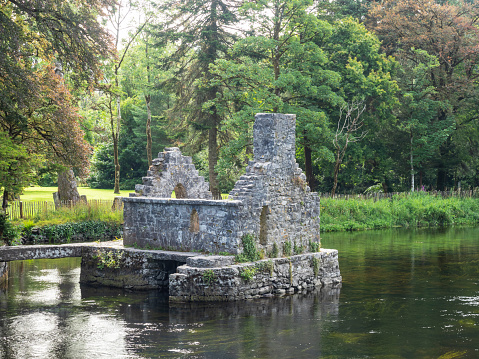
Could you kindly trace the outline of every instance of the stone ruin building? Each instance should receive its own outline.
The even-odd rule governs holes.
[[[317,194],[311,192],[304,175],[295,160],[295,115],[275,114],[256,114],[253,130],[254,148],[254,160],[249,162],[245,172],[236,183],[227,200],[213,200],[203,177],[199,176],[190,158],[182,155],[178,148],[167,148],[155,159],[141,185],[137,185],[134,193],[124,200],[124,245],[144,248],[238,254],[242,252],[242,237],[247,234],[254,235],[258,249],[266,254],[277,253],[279,257],[293,248],[297,251],[308,252],[311,244],[320,242],[320,200]],[[177,198],[170,198],[174,189]]]

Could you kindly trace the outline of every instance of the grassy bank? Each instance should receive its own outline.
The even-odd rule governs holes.
[[[479,198],[445,198],[432,196],[426,193],[420,193],[406,196],[395,196],[391,198],[378,200],[370,199],[334,199],[326,198],[321,200],[321,231],[336,231],[355,230],[376,229],[398,227],[424,227],[454,225],[473,225],[479,223]]]
[[[35,236],[31,237],[34,230],[36,234],[44,237],[50,242],[55,243],[68,242],[73,237],[78,236],[90,240],[98,240],[109,239],[121,236],[122,225],[123,221],[123,211],[112,211],[111,205],[90,205],[78,204],[71,208],[64,207],[55,211],[41,212],[31,219],[10,222],[0,218],[0,228],[6,229],[2,233],[0,240],[0,245],[4,242],[10,245],[15,244],[20,244],[20,238],[31,238],[35,243]]]

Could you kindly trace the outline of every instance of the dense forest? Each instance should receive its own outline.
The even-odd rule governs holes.
[[[479,1],[385,0],[376,2],[356,0],[182,0],[0,0],[0,187],[7,199],[31,184],[54,185],[61,174],[72,168],[79,180],[95,188],[131,189],[144,176],[153,158],[167,146],[179,146],[184,154],[192,156],[196,166],[209,182],[214,196],[229,192],[253,155],[252,128],[255,113],[265,112],[295,113],[297,117],[296,157],[313,191],[357,194],[369,190],[379,191],[442,190],[479,186],[478,76],[479,72]]]

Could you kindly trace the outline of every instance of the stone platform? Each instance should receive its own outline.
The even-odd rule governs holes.
[[[197,252],[186,252],[140,249],[124,247],[122,241],[101,242],[55,245],[43,245],[0,247],[0,263],[16,260],[75,257],[82,257],[80,282],[92,286],[107,286],[135,290],[162,290],[169,291],[170,302],[228,301],[278,296],[324,288],[341,288],[341,282],[338,260],[338,251],[323,249],[317,252],[245,263],[235,263],[234,256],[205,255]]]

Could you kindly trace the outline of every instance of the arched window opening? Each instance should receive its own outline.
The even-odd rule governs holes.
[[[190,216],[190,226],[189,228],[190,232],[194,233],[198,233],[199,231],[199,216],[197,211],[195,210],[197,209],[193,209]]]
[[[267,243],[267,219],[269,210],[268,206],[263,206],[260,216],[260,226],[259,241],[261,245],[266,245]]]
[[[175,196],[177,199],[187,198],[187,193],[185,187],[180,183],[179,183],[175,186],[174,190]]]

